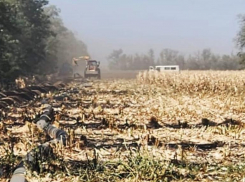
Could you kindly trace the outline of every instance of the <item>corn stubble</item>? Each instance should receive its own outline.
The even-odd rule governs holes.
[[[66,147],[53,143],[52,155],[39,159],[35,166],[28,167],[27,180],[32,181],[172,181],[241,181],[245,175],[245,154],[244,150],[245,130],[244,124],[245,112],[244,90],[245,84],[245,71],[186,71],[176,74],[170,74],[144,71],[138,74],[136,80],[109,80],[93,81],[91,88],[77,83],[69,83],[65,88],[57,93],[51,93],[43,96],[55,105],[54,125],[63,129],[70,135]],[[49,139],[43,132],[38,130],[35,124],[26,121],[19,125],[14,124],[13,119],[23,112],[12,113],[12,120],[8,118],[2,120],[0,134],[0,173],[1,181],[8,181],[12,171],[15,166],[27,152]],[[38,112],[39,100],[33,105],[28,114],[33,116]],[[54,98],[65,93],[66,97],[61,103]]]

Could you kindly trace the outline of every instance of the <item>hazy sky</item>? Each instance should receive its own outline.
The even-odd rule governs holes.
[[[245,14],[245,0],[50,0],[50,4],[55,5],[61,9],[61,16],[66,26],[74,32],[79,38],[85,42],[93,59],[104,60],[111,53],[113,49],[123,49],[125,53],[146,53],[151,48],[156,51],[157,56],[162,49],[169,48],[177,50],[186,55],[190,53],[196,52],[205,48],[211,48],[214,53],[225,54],[236,53],[235,44],[234,39],[239,29],[238,14]]]

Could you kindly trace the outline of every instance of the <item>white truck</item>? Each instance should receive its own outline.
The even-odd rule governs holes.
[[[151,71],[155,70],[161,72],[179,72],[180,70],[179,65],[164,65],[166,66],[162,65],[158,65],[160,66],[157,66],[153,67],[155,66],[150,66],[149,69],[149,71]]]

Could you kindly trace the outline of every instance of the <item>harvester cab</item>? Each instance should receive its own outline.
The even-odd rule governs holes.
[[[99,65],[100,65],[100,62],[95,60],[87,60],[86,68],[84,73],[84,77],[86,78],[95,77],[98,79],[102,78],[101,77]]]

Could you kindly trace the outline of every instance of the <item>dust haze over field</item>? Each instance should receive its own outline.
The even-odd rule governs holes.
[[[185,0],[169,1],[137,1],[95,1],[97,0],[75,2],[60,0],[51,0],[50,3],[55,5],[61,9],[61,16],[66,26],[76,33],[77,36],[86,43],[92,58],[101,60],[102,65],[106,58],[114,49],[123,49],[127,54],[144,53],[152,48],[157,55],[165,48],[177,50],[186,55],[200,51],[205,48],[209,48],[218,54],[229,54],[236,51],[235,44],[233,40],[239,29],[239,27],[237,15],[243,13],[243,1],[239,0],[232,1],[228,0],[220,0],[214,1],[210,0],[202,1]]]

